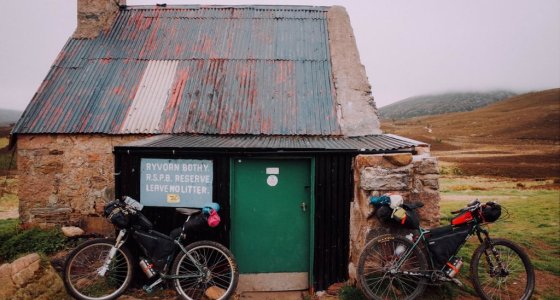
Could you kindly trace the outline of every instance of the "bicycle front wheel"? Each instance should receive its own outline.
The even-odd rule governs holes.
[[[526,253],[518,246],[512,242],[504,239],[492,239],[493,248],[489,248],[486,243],[479,246],[475,251],[471,260],[470,271],[474,286],[477,292],[482,299],[530,299],[535,287],[535,277],[533,267]]]
[[[238,280],[238,269],[232,253],[225,247],[219,243],[208,241],[200,241],[191,244],[185,248],[186,252],[182,252],[175,258],[171,274],[184,277],[174,280],[175,289],[182,298],[191,300],[208,298],[213,299],[228,299],[236,289]]]
[[[89,300],[98,299],[103,300],[116,298],[125,291],[132,279],[132,257],[126,248],[122,247],[117,250],[109,265],[107,270],[102,277],[99,272],[103,266],[110,251],[115,244],[115,240],[107,239],[93,239],[82,244],[72,251],[67,258],[64,269],[64,283],[67,290],[72,296],[78,299],[84,299]]]
[[[414,248],[412,242],[405,238],[389,235],[385,235],[376,238],[366,244],[360,256],[357,270],[358,282],[362,290],[369,299],[415,299],[423,293],[426,287],[426,278],[422,276],[422,272],[427,269],[427,264],[425,256],[418,247]]]

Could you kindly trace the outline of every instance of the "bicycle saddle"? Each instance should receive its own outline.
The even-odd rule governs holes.
[[[177,212],[181,214],[189,216],[194,215],[195,215],[201,212],[201,210],[200,209],[184,208],[176,208],[176,212]]]

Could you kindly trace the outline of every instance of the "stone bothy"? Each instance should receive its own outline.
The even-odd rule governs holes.
[[[242,277],[239,288],[252,290],[326,289],[329,285],[354,277],[357,257],[365,242],[385,229],[369,218],[368,196],[390,192],[402,194],[406,200],[420,200],[427,206],[421,210],[422,224],[429,225],[439,222],[437,160],[429,155],[429,146],[424,143],[381,132],[375,104],[364,68],[360,60],[348,15],[343,7],[279,6],[126,6],[126,1],[104,0],[100,1],[78,0],[78,28],[66,44],[12,132],[17,148],[19,179],[20,219],[24,225],[48,227],[58,225],[79,226],[87,232],[111,232],[111,226],[101,215],[104,204],[116,197],[130,195],[146,205],[145,212],[164,233],[177,224],[172,207],[200,207],[203,201],[217,202],[221,207],[222,224],[217,239],[232,249],[237,258]]]

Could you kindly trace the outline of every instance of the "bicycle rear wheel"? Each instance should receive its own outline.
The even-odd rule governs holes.
[[[130,254],[127,249],[123,246],[119,248],[111,261],[108,269],[104,276],[100,276],[98,272],[104,264],[107,256],[112,248],[115,244],[115,240],[107,239],[93,239],[82,244],[72,251],[67,258],[64,269],[64,283],[67,290],[72,296],[78,299],[86,299],[90,300],[97,299],[101,300],[114,299],[124,292],[130,283],[132,278],[132,259]]]
[[[488,248],[486,242],[477,248],[472,256],[470,270],[474,286],[477,292],[482,299],[530,299],[535,287],[535,276],[533,267],[526,253],[518,246],[512,242],[504,239],[492,239],[494,249]]]
[[[427,264],[425,256],[416,246],[406,258],[405,255],[413,247],[413,243],[409,240],[405,238],[389,235],[385,235],[376,238],[366,244],[360,256],[357,270],[358,282],[362,290],[369,299],[415,299],[423,293],[426,287],[426,283],[427,279],[418,275],[408,274],[404,274],[404,272],[418,273],[427,269]],[[400,267],[396,268],[399,263]]]
[[[175,258],[172,270],[173,275],[185,276],[185,278],[177,279],[173,280],[176,291],[182,298],[191,300],[207,298],[216,299],[228,299],[236,289],[238,280],[238,269],[232,253],[225,247],[219,243],[208,241],[201,241],[190,244],[186,248],[186,253],[182,252]]]

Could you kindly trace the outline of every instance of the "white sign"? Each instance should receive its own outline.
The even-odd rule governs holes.
[[[278,183],[278,177],[274,175],[269,175],[267,179],[267,184],[272,187],[276,186]]]
[[[213,165],[211,160],[160,159],[146,159],[142,158],[141,163],[140,197],[142,204],[149,206],[178,207],[202,207],[206,204],[212,202]]]
[[[266,168],[266,174],[269,175],[279,175],[279,168]]]

